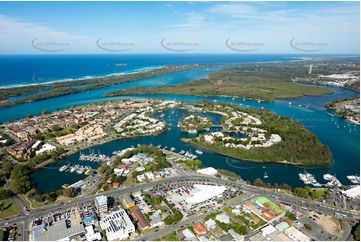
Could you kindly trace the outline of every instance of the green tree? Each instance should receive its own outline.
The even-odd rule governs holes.
[[[0,210],[3,211],[4,211],[5,207],[5,205],[4,201],[0,201]]]
[[[77,194],[77,189],[73,187],[69,187],[69,188],[63,190],[63,194],[64,196],[72,198],[76,196]]]
[[[288,211],[286,211],[285,216],[290,219],[295,221],[296,219],[297,221],[297,217],[292,213]]]
[[[12,171],[10,176],[12,183],[12,189],[15,194],[24,194],[30,190],[32,185],[31,184],[29,174],[30,176],[31,168],[27,165],[16,165]]]
[[[356,241],[360,241],[360,225],[358,225],[353,233],[353,236]]]
[[[256,178],[253,183],[254,186],[265,187],[266,183],[265,185],[265,181],[264,183],[260,178]]]
[[[304,224],[305,228],[309,230],[310,231],[312,231],[312,226],[308,224]]]
[[[11,190],[7,189],[0,189],[0,199],[3,200],[7,199],[13,196],[13,192]]]

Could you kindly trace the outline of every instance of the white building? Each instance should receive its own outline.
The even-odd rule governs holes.
[[[102,195],[103,196],[99,196],[95,198],[95,206],[98,213],[101,218],[104,215],[108,213],[107,198],[106,196]]]
[[[187,228],[183,231],[183,235],[190,241],[198,241],[198,240],[192,231],[188,228]]]
[[[209,219],[209,220],[205,222],[205,226],[209,229],[215,229],[217,224],[216,223],[213,219]]]
[[[85,227],[86,232],[85,236],[86,236],[87,241],[100,241],[102,238],[100,233],[99,232],[95,233],[92,225],[88,226]]]
[[[35,152],[37,156],[38,155],[39,155],[43,153],[46,153],[56,150],[56,146],[51,145],[47,143],[43,145],[41,149]]]
[[[140,174],[142,175],[137,175],[137,180],[140,182],[144,181],[146,179],[144,175],[145,174]]]
[[[356,186],[355,186],[345,191],[341,191],[344,195],[350,198],[355,198],[360,197],[361,191],[360,185]]]
[[[113,170],[116,175],[118,176],[122,175],[122,174],[124,171],[124,169],[114,168],[114,170]]]
[[[194,184],[194,189],[199,191],[191,195],[189,198],[186,198],[186,201],[191,207],[216,197],[222,196],[223,192],[227,189],[223,186],[219,186],[205,185],[196,184],[195,186]]]
[[[197,173],[207,175],[214,176],[218,174],[217,170],[215,168],[211,167],[206,167],[208,168],[205,168],[197,170]]]
[[[145,170],[144,166],[138,166],[140,167],[136,167],[136,171],[139,172],[141,172]]]
[[[219,214],[216,216],[216,220],[220,221],[221,222],[226,224],[230,223],[230,219],[229,218],[226,214],[222,213],[223,214]]]
[[[112,212],[111,214],[105,216],[100,222],[100,226],[102,230],[105,230],[107,236],[107,240],[109,241],[122,240],[128,238],[130,233],[131,233],[135,232],[135,228],[132,222],[127,214],[124,209],[120,209],[120,210]]]
[[[310,239],[309,237],[294,227],[290,227],[284,231],[285,234],[294,241],[309,241]]]
[[[266,236],[276,231],[276,228],[274,226],[270,225],[267,226],[261,229],[263,237],[264,236]]]
[[[155,178],[153,173],[151,172],[146,172],[145,175],[148,179],[149,180],[154,180],[154,178]]]

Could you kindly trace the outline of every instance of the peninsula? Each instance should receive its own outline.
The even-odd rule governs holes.
[[[332,90],[314,86],[300,85],[292,81],[295,76],[299,77],[303,77],[307,76],[306,72],[307,68],[303,62],[298,63],[273,63],[259,64],[239,65],[233,68],[226,68],[209,74],[208,78],[193,81],[176,85],[152,88],[140,87],[135,87],[124,90],[113,91],[106,94],[108,96],[112,96],[138,94],[178,94],[198,96],[226,96],[259,100],[269,101],[273,102],[277,99],[284,98],[294,98],[301,97],[306,95],[311,96],[318,96],[332,93]]]
[[[192,139],[182,139],[184,141],[203,148],[218,152],[224,155],[250,161],[263,162],[289,163],[310,166],[326,166],[331,164],[331,153],[327,145],[321,144],[318,138],[312,132],[305,128],[303,124],[288,117],[278,115],[268,110],[260,109],[243,108],[233,104],[217,103],[204,101],[196,104],[196,107],[200,108],[205,112],[216,112],[223,115],[222,122],[223,132],[211,132]]]
[[[150,78],[193,69],[209,67],[211,66],[209,65],[191,64],[189,65],[166,65],[162,67],[150,70],[139,72],[122,75],[116,75],[93,78],[87,79],[77,80],[46,83],[40,83],[27,86],[7,88],[0,89],[0,108],[4,108],[13,106],[24,103],[43,100],[60,96],[83,92],[99,88],[130,82],[143,79]],[[13,100],[9,100],[10,97],[17,97],[26,94],[26,96]]]

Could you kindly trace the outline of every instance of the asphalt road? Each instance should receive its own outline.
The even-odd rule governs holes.
[[[234,182],[215,177],[197,174],[193,174],[189,175],[184,175],[171,177],[148,183],[141,184],[126,188],[122,188],[117,190],[112,190],[95,195],[90,195],[86,197],[78,197],[66,203],[61,203],[42,208],[29,211],[29,215],[25,215],[24,210],[25,203],[20,199],[22,202],[16,200],[21,206],[21,212],[18,216],[14,216],[1,221],[0,226],[4,226],[6,223],[11,224],[15,223],[19,224],[24,223],[21,234],[24,236],[23,240],[29,240],[26,228],[32,219],[42,216],[48,213],[52,213],[70,208],[77,205],[91,203],[95,197],[100,195],[113,196],[120,196],[138,191],[149,189],[157,185],[169,182],[175,182],[185,180],[202,182],[207,181],[217,183],[221,185],[234,186],[248,193],[254,193],[270,197],[282,202],[301,206],[314,211],[318,211],[326,214],[333,215],[337,212],[343,215],[348,219],[359,219],[359,212],[336,208],[317,202],[306,200],[289,195],[276,193],[266,189],[252,186],[240,181]],[[189,223],[195,221],[193,218],[186,218],[185,222],[181,221],[176,225],[172,226],[184,226],[184,223]],[[159,236],[163,236],[162,231],[159,231],[151,235],[148,239]],[[165,231],[169,232],[172,227],[167,227]],[[199,220],[203,214],[194,218]]]

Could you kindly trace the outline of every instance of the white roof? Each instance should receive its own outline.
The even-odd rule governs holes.
[[[223,213],[221,214],[216,215],[216,220],[220,221],[220,222],[228,224],[230,221],[229,217],[225,214]]]
[[[211,228],[216,226],[216,222],[212,219],[209,219],[209,220],[205,222],[205,224],[207,228]]]
[[[103,195],[101,196],[99,196],[95,198],[96,202],[98,205],[102,205],[107,204],[107,197]]]
[[[353,187],[345,191],[342,191],[342,193],[343,193],[347,196],[353,198],[360,197],[361,193],[361,189],[359,184],[358,186]]]
[[[293,239],[300,241],[309,241],[309,237],[294,227],[291,227],[287,229],[286,228],[285,233],[288,235]]]
[[[39,140],[37,141],[35,141],[37,142],[33,144],[32,148],[34,149],[38,147],[40,145],[41,141]]]
[[[206,168],[205,168],[197,170],[198,173],[203,174],[210,175],[214,176],[215,175],[218,173],[216,169],[212,167],[208,167]]]
[[[186,202],[190,204],[196,204],[207,200],[214,197],[222,194],[226,189],[224,186],[220,186],[202,185],[197,184],[193,187],[198,190],[200,190],[191,196],[186,199]]]
[[[273,226],[271,225],[269,225],[261,229],[263,237],[264,236],[265,236],[272,233],[276,231],[276,228]]]
[[[183,232],[184,236],[186,236],[189,240],[194,241],[198,241],[198,240],[195,236],[193,232],[188,228],[186,228]]]

